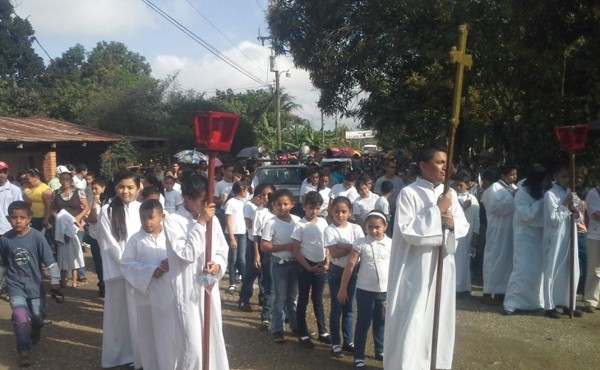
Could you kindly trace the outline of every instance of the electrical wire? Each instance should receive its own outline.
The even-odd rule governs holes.
[[[222,55],[220,51],[198,36],[193,32],[169,15],[149,0],[140,0],[147,5],[158,14],[180,30],[197,43],[206,49],[211,53],[242,74],[259,84],[265,85],[263,81],[246,70],[234,61],[224,55]]]

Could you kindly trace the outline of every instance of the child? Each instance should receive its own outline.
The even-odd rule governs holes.
[[[303,182],[301,186],[300,193],[300,203],[303,204],[304,202],[304,198],[307,193],[311,191],[317,191],[319,186],[319,172],[318,168],[312,168],[308,170],[307,178]]]
[[[356,183],[356,187],[359,197],[354,201],[353,206],[353,213],[356,223],[359,224],[365,231],[365,226],[366,218],[367,214],[374,209],[375,203],[380,196],[370,191],[370,186],[372,182],[369,176],[363,175]]]
[[[261,248],[262,252],[272,252],[272,277],[274,285],[274,297],[271,333],[272,340],[276,343],[284,343],[284,313],[290,324],[292,331],[297,331],[296,304],[296,299],[298,291],[297,278],[296,274],[299,266],[292,251],[292,242],[291,235],[299,218],[290,214],[294,204],[293,194],[288,189],[280,189],[273,194],[273,211],[275,217],[266,222],[263,231]]]
[[[93,198],[90,204],[90,212],[88,215],[88,233],[89,237],[88,240],[90,245],[95,269],[98,279],[99,296],[104,298],[105,294],[105,290],[102,263],[102,258],[98,241],[99,237],[98,230],[98,222],[100,210],[102,206],[102,202],[105,200],[104,193],[106,186],[106,181],[100,178],[93,180],[92,185]]]
[[[175,184],[175,179],[171,176],[165,176],[163,182],[165,190],[165,195],[164,193],[165,201],[165,205],[164,209],[169,213],[174,213],[183,202],[180,191],[179,191],[174,188]]]
[[[372,320],[373,324],[373,333],[376,359],[383,360],[383,348],[387,283],[391,251],[391,239],[384,234],[387,227],[387,217],[379,211],[371,211],[366,218],[368,236],[354,241],[353,248],[343,273],[341,284],[337,297],[340,304],[345,304],[348,299],[348,284],[354,269],[360,260],[360,267],[356,285],[357,319],[355,333],[354,362],[356,368],[365,368],[365,349],[368,331]]]
[[[141,368],[141,360],[138,356],[137,347],[137,321],[130,287],[128,287],[122,273],[120,261],[127,242],[132,235],[139,231],[141,224],[139,216],[140,203],[136,200],[141,184],[140,179],[132,172],[127,171],[118,173],[114,179],[116,195],[109,204],[103,206],[100,215],[98,234],[102,255],[103,271],[105,283],[105,293],[102,346],[102,367],[109,368],[129,364],[135,361],[136,368]]]
[[[211,286],[202,284],[200,280],[209,276],[218,281],[223,277],[226,268],[228,247],[221,227],[216,216],[214,203],[207,204],[207,179],[194,173],[183,174],[181,182],[182,187],[183,205],[174,213],[167,216],[164,224],[167,241],[167,251],[170,281],[175,289],[175,301],[174,310],[175,316],[174,337],[177,341],[176,345],[177,369],[200,369],[202,362],[202,322],[203,318],[205,290],[209,289],[211,314],[210,333],[210,369],[228,370],[229,366],[222,328],[221,302],[217,282]],[[209,219],[212,227],[212,256],[206,256],[205,252],[206,230]],[[208,257],[207,268],[202,269]]]
[[[48,268],[51,274],[51,283],[52,289],[58,289],[60,274],[59,269],[46,240],[40,232],[30,227],[32,216],[31,207],[23,201],[15,201],[9,205],[7,214],[12,229],[0,237],[0,281],[5,278],[12,311],[12,321],[16,335],[19,367],[24,367],[32,364],[29,354],[32,348],[39,340],[45,317],[44,299],[45,295],[43,284],[42,264]]]
[[[359,195],[355,187],[358,176],[356,172],[350,172],[345,175],[342,183],[334,185],[328,197],[332,200],[337,197],[341,196],[345,197],[349,199],[351,203],[359,197]],[[330,202],[328,213],[331,215],[332,203]]]
[[[229,294],[235,293],[236,275],[236,269],[241,277],[244,275],[245,267],[246,245],[246,227],[244,217],[244,200],[247,195],[248,189],[247,185],[240,181],[236,181],[233,185],[232,189],[233,193],[233,197],[229,198],[225,204],[224,209],[226,224],[226,239],[229,245],[228,261],[229,281],[229,286],[228,290]]]
[[[305,195],[303,207],[305,212],[304,218],[297,223],[291,236],[293,252],[300,266],[297,273],[298,285],[297,324],[300,338],[298,343],[307,348],[315,348],[309,336],[306,319],[306,311],[310,292],[312,288],[311,296],[319,334],[318,340],[324,343],[331,344],[331,339],[326,327],[323,303],[323,291],[329,266],[323,243],[323,233],[328,226],[326,221],[318,216],[323,199],[317,191],[310,191]]]
[[[468,233],[464,238],[458,239],[455,255],[456,275],[456,294],[462,293],[470,295],[471,289],[471,276],[470,261],[478,244],[479,222],[479,204],[475,196],[469,193],[470,176],[466,174],[454,176],[454,187],[457,192],[458,201],[463,209],[466,218],[470,226]]]
[[[320,210],[319,216],[322,217],[327,218],[328,214],[328,208],[330,201],[329,195],[332,189],[328,187],[330,180],[330,176],[327,171],[323,171],[320,173],[318,191],[320,195],[321,195],[323,199],[323,203]]]
[[[169,271],[167,258],[166,239],[161,225],[165,217],[160,202],[156,200],[145,200],[140,207],[140,216],[142,228],[128,240],[121,261],[124,278],[133,288],[136,313],[138,320],[139,349],[144,369],[164,369],[173,368],[175,361],[173,354],[175,341],[173,330],[175,324],[174,309],[174,293],[170,280],[166,275]]]
[[[345,267],[354,241],[365,236],[360,225],[347,222],[352,212],[352,205],[348,197],[337,197],[331,203],[331,216],[334,222],[326,228],[324,235],[324,242],[330,257],[330,261],[328,279],[331,297],[336,297],[340,288],[342,276]],[[330,322],[333,355],[337,357],[343,357],[342,351],[354,352],[353,333],[352,327],[353,323],[353,305],[356,286],[357,274],[353,273],[348,283],[347,300],[342,306],[335,298],[331,299]],[[340,330],[340,317],[342,321],[343,345],[341,345]]]
[[[392,195],[394,191],[394,186],[392,182],[388,181],[383,181],[380,188],[381,192],[381,196],[376,200],[374,209],[386,215],[387,221],[389,223],[391,217],[389,200]],[[386,235],[390,236],[387,230],[386,231]]]

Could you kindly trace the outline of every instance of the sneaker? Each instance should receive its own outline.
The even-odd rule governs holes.
[[[251,312],[253,311],[251,305],[248,303],[240,303],[239,307],[240,311],[247,312]]]
[[[27,367],[32,365],[34,363],[33,362],[30,357],[28,352],[22,352],[24,353],[20,353],[17,362],[18,367]]]
[[[264,320],[260,323],[259,327],[259,330],[264,331],[268,330],[270,325],[270,324],[269,320]]]
[[[271,338],[273,341],[273,342],[281,344],[285,342],[284,336],[282,332],[271,333]]]
[[[351,353],[354,353],[354,343],[352,342],[350,343],[346,343],[341,347],[343,351]]]
[[[366,368],[366,365],[364,360],[362,359],[356,359],[355,358],[354,363],[355,368]]]
[[[242,275],[238,275],[237,277],[237,281],[238,283],[242,282]]]
[[[41,336],[41,328],[33,328],[33,327],[31,328],[30,337],[31,343],[32,345],[36,345],[39,341]]]
[[[560,319],[561,317],[561,316],[558,311],[557,311],[554,309],[550,310],[545,310],[545,316],[546,316],[553,319]]]
[[[318,338],[318,341],[326,344],[331,344],[331,335],[330,337],[329,333],[322,333],[324,334],[320,334]]]
[[[311,337],[306,336],[304,337],[300,337],[299,340],[299,344],[300,346],[305,348],[312,349],[314,348],[314,344],[310,338]]]
[[[235,291],[235,285],[230,285],[228,289],[228,293],[231,294],[233,294]]]
[[[337,345],[333,345],[332,348],[331,352],[334,357],[340,358],[344,356],[343,354],[342,347],[343,346]]]

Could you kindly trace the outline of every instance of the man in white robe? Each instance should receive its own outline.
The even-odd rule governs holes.
[[[443,151],[427,150],[418,159],[421,176],[412,184],[402,189],[397,199],[396,220],[394,228],[388,285],[388,293],[384,347],[384,368],[410,370],[429,369],[430,365],[438,253],[438,249],[442,244],[445,230],[445,247],[448,252],[454,252],[456,245],[456,239],[463,237],[468,233],[469,226],[455,192],[451,190],[442,197],[446,160],[446,155]],[[450,369],[452,365],[455,331],[455,266],[453,254],[448,254],[444,257],[443,284],[441,290],[440,313],[437,356],[436,363],[439,369]]]
[[[490,303],[493,294],[496,304],[502,304],[512,269],[513,249],[513,231],[514,197],[517,188],[514,184],[517,177],[517,170],[510,166],[503,166],[500,170],[502,178],[485,190],[482,196],[482,202],[485,206],[487,222],[486,239],[483,267],[483,288],[484,298],[489,298]]]
[[[177,354],[177,370],[200,370],[202,365],[203,326],[204,310],[204,288],[199,284],[205,262],[206,224],[197,207],[195,212],[189,205],[193,202],[199,202],[185,195],[184,185],[183,192],[184,204],[175,213],[169,214],[165,222],[165,230],[167,238],[167,253],[169,264],[169,273],[171,277],[176,299],[176,321],[175,330]],[[212,216],[212,266],[219,270],[213,275],[218,281],[212,286],[210,304],[210,334],[209,369],[214,370],[228,370],[229,366],[223,334],[222,325],[221,303],[218,282],[224,274],[227,264],[228,246],[217,218]],[[214,215],[214,206],[211,213]],[[194,214],[190,213],[189,208]]]

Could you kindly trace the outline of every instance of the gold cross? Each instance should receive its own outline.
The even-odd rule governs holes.
[[[470,54],[466,54],[466,44],[468,32],[466,25],[460,25],[459,28],[460,37],[458,50],[455,46],[451,48],[450,57],[450,62],[453,64],[457,64],[456,69],[454,94],[452,115],[451,124],[455,129],[458,126],[459,122],[461,97],[464,69],[469,70],[472,65],[472,57]]]

